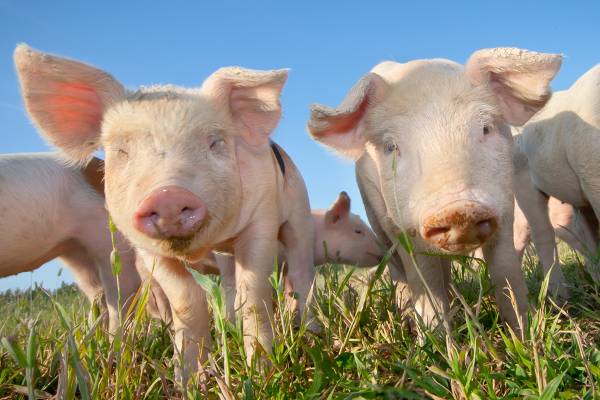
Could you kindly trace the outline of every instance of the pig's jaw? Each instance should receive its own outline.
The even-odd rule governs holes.
[[[429,252],[436,253],[442,255],[450,255],[461,256],[470,255],[474,251],[483,246],[483,244],[469,244],[465,245],[453,244],[447,244],[438,246],[429,245]]]
[[[165,244],[169,249],[172,253],[177,254],[181,253],[185,254],[193,242],[194,236],[187,236],[185,237],[176,237],[165,240]]]
[[[207,246],[199,245],[194,242],[194,236],[190,236],[186,237],[180,237],[161,240],[155,240],[151,243],[140,246],[144,250],[159,256],[163,257],[180,259],[185,261],[192,260],[199,258],[198,254],[203,254],[207,252]]]

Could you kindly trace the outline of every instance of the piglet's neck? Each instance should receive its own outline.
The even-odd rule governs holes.
[[[104,161],[98,158],[93,157],[87,165],[83,168],[82,172],[85,179],[90,186],[100,195],[104,196]]]

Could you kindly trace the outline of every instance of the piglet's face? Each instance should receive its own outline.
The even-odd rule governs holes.
[[[200,88],[190,89],[171,86],[156,86],[128,92],[109,74],[90,66],[74,61],[41,53],[22,45],[15,50],[15,61],[28,111],[44,137],[61,149],[74,162],[86,163],[95,149],[103,148],[106,154],[105,169],[105,187],[107,207],[117,226],[134,245],[162,255],[184,258],[197,258],[220,239],[224,228],[234,226],[240,207],[241,190],[239,150],[241,146],[255,152],[268,151],[268,139],[280,117],[279,95],[287,77],[286,71],[255,71],[234,67],[220,69],[208,78]]]
[[[240,181],[236,159],[236,145],[235,128],[224,112],[209,98],[198,93],[157,88],[150,91],[140,91],[107,111],[103,125],[101,141],[106,153],[106,189],[107,205],[116,224],[137,244],[146,248],[160,248],[163,254],[172,255],[186,254],[207,246],[224,227],[225,222],[235,218],[236,200],[240,198]]]

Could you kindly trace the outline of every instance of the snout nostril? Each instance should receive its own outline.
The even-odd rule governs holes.
[[[426,230],[425,234],[426,238],[430,238],[435,236],[444,234],[450,231],[452,229],[449,227],[436,227],[434,228],[430,228]]]

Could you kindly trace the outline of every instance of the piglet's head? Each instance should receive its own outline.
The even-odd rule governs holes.
[[[370,267],[379,263],[384,255],[371,228],[356,214],[351,213],[351,200],[346,192],[341,192],[336,200],[329,209],[321,211],[313,211],[313,217],[316,221],[315,243],[315,260],[322,263],[329,261],[340,262],[361,267]]]
[[[502,225],[512,225],[512,139],[508,125],[521,125],[543,106],[551,96],[549,84],[561,65],[560,55],[539,53],[513,48],[496,48],[475,51],[464,67],[452,61],[437,59],[412,61],[402,64],[387,61],[378,65],[355,85],[336,109],[317,104],[312,107],[308,127],[311,134],[316,140],[344,155],[357,159],[364,156],[373,159],[388,214],[400,229],[419,232],[422,240],[435,249],[451,253],[469,252],[490,240]]]
[[[279,98],[287,77],[286,70],[258,71],[236,67],[222,68],[210,76],[200,88],[184,88],[168,85],[145,87],[129,92],[110,74],[83,63],[38,52],[25,45],[18,45],[14,56],[23,96],[29,114],[43,136],[74,162],[86,164],[96,149],[105,149],[105,187],[107,206],[116,225],[135,245],[165,256],[195,257],[220,240],[224,230],[235,225],[241,197],[240,169],[245,166],[236,158],[241,145],[254,152],[268,151],[269,137],[279,121],[281,110]]]

